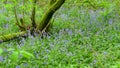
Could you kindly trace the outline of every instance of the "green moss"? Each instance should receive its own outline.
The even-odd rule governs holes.
[[[52,5],[51,6],[44,15],[41,20],[37,28],[37,30],[41,30],[42,31],[46,26],[49,22],[55,12],[56,11],[60,8],[65,1],[66,0],[59,0],[57,1]]]
[[[26,31],[22,31],[22,32],[15,33],[4,35],[0,36],[0,40],[1,42],[5,42],[18,37],[23,36],[26,34]]]

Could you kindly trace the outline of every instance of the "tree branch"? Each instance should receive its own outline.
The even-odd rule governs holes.
[[[19,37],[25,36],[27,33],[27,31],[21,31],[23,32],[14,33],[6,35],[4,35],[0,36],[0,43],[8,41]]]
[[[46,26],[49,22],[55,12],[56,11],[60,8],[65,1],[66,0],[57,0],[53,5],[52,4],[42,18],[37,28],[37,30],[38,30],[42,31]]]
[[[32,23],[32,27],[36,28],[35,16],[36,12],[36,4],[37,0],[34,0],[33,5],[32,14],[31,19]]]
[[[14,12],[16,21],[16,25],[19,27],[21,31],[24,31],[25,29],[24,22],[23,24],[23,19],[21,18],[20,20],[21,24],[19,24],[18,16],[17,15],[16,6],[14,6]]]

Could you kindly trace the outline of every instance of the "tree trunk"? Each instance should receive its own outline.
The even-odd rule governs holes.
[[[23,36],[26,36],[28,29],[31,33],[32,32],[33,35],[33,32],[37,32],[37,33],[45,31],[48,26],[50,25],[50,21],[53,15],[62,5],[65,1],[66,0],[51,0],[50,3],[50,5],[48,9],[44,15],[43,16],[40,22],[36,24],[39,24],[37,25],[36,26],[35,19],[35,7],[33,7],[32,14],[33,17],[31,17],[32,22],[31,23],[32,26],[29,27],[29,30],[28,27],[18,24],[17,24],[21,29],[21,27],[25,28],[22,32],[14,33],[6,35],[4,35],[0,36],[0,43],[3,42],[5,42],[13,39],[16,38]],[[34,3],[33,3],[35,6],[36,0],[34,0]],[[24,24],[24,21],[20,22],[23,24]]]
[[[40,23],[37,28],[37,30],[41,30],[41,31],[45,28],[46,24],[50,23],[49,22],[56,10],[58,10],[65,1],[66,0],[57,0],[56,2],[52,4],[45,14],[40,22]]]

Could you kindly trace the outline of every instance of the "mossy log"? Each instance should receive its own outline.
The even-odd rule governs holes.
[[[13,33],[6,35],[1,35],[0,38],[0,43],[8,41],[19,37],[26,36],[27,32],[25,31],[21,31],[23,32]]]

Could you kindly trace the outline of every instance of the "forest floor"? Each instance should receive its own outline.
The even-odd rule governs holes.
[[[22,38],[0,44],[0,48],[4,50],[4,51],[0,56],[0,67],[5,68],[119,68],[120,66],[120,20],[120,16],[114,11],[107,11],[110,9],[100,9],[94,10],[90,8],[88,8],[84,6],[74,5],[70,5],[66,2],[60,9],[60,10],[55,13],[54,17],[54,21],[50,31],[50,34],[46,36],[44,34],[43,38],[30,36],[27,38]],[[18,27],[15,26],[14,21],[15,23],[13,12],[8,10],[12,9],[8,9],[3,12],[3,10],[0,10],[0,35],[5,34],[13,33],[18,31]],[[16,53],[22,51],[24,51],[25,57],[20,55],[19,54],[19,58],[16,59],[17,54]],[[32,54],[35,58],[29,58]],[[40,13],[45,12],[40,9],[41,11]],[[37,17],[39,18],[38,14]]]

